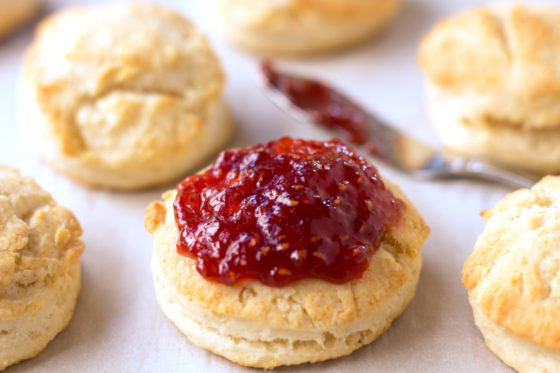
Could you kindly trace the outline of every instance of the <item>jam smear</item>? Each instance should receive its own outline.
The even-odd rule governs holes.
[[[177,186],[178,193],[174,205],[175,216],[180,235],[177,245],[179,255],[195,259],[198,272],[206,279],[232,285],[244,280],[255,279],[269,286],[282,286],[304,278],[317,278],[336,283],[342,283],[361,277],[390,226],[397,224],[405,205],[386,188],[374,166],[338,140],[324,142],[297,140],[285,137],[265,144],[222,152],[211,168],[202,173],[188,177]]]
[[[366,115],[360,106],[326,85],[318,81],[291,76],[280,73],[275,69],[270,61],[263,61],[261,68],[267,84],[282,92],[291,102],[295,106],[308,113],[315,122],[328,128],[336,130],[343,139],[357,145],[362,145],[367,141],[366,120]]]

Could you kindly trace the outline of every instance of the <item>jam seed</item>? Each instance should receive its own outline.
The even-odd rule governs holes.
[[[289,248],[289,243],[285,243],[281,245],[278,245],[277,247],[278,251],[283,251]]]
[[[322,253],[315,251],[312,255],[324,261],[326,261],[326,259],[324,255]]]
[[[278,271],[278,275],[279,274],[283,276],[287,276],[291,275],[291,271],[288,270],[284,268],[280,268]]]

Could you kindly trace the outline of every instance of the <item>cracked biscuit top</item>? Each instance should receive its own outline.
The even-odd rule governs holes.
[[[200,304],[213,313],[255,320],[270,327],[319,328],[347,325],[372,314],[418,271],[421,247],[430,231],[414,207],[398,187],[381,178],[370,163],[336,140],[324,143],[284,138],[264,145],[224,152],[213,166],[201,174],[187,179],[185,184],[164,194],[164,202],[155,201],[146,209],[145,226],[154,238],[154,257],[165,271],[166,279],[191,301]],[[208,265],[196,255],[195,249],[208,255]],[[178,211],[179,227],[176,221],[174,206],[183,203],[185,208]],[[212,185],[199,194],[197,189],[210,181]],[[195,217],[189,215],[193,209],[206,210]],[[220,266],[235,271],[232,278],[227,270],[220,274]],[[231,220],[221,228],[219,218]],[[291,278],[281,267],[297,275]],[[229,240],[229,245],[222,246],[222,238]],[[355,250],[360,261],[353,262]],[[361,175],[363,186],[356,186]],[[204,278],[205,272],[215,278]],[[207,218],[207,226],[200,219]],[[212,272],[216,263],[218,271]]]
[[[553,349],[560,350],[560,277],[560,177],[546,176],[531,189],[521,189],[506,196],[493,208],[482,213],[487,225],[478,239],[473,252],[464,264],[462,282],[469,292],[472,304],[478,306],[492,321],[519,336]]]
[[[468,101],[469,109],[485,120],[536,129],[558,127],[560,122],[560,7],[549,5],[501,3],[469,10],[439,21],[435,26],[422,40],[418,60],[430,83],[449,95],[459,95]],[[465,105],[457,105],[458,110]]]
[[[85,162],[117,167],[135,165],[139,167],[155,160],[173,158],[193,147],[206,122],[210,106],[220,100],[224,77],[218,61],[205,37],[185,18],[174,12],[156,5],[129,4],[100,7],[72,7],[47,18],[37,29],[35,40],[26,55],[22,89],[36,107],[23,107],[22,111],[38,111],[46,124],[46,134],[55,138],[59,152],[70,157],[78,157]]]
[[[51,287],[57,280],[64,277],[72,266],[80,259],[85,244],[79,240],[82,230],[79,223],[70,211],[60,206],[30,178],[20,176],[19,172],[0,165],[0,320],[9,320],[17,318],[24,314],[31,315],[40,309],[44,301],[41,297],[45,288]]]

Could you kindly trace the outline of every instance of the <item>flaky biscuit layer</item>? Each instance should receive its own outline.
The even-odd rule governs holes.
[[[473,307],[475,323],[481,331],[488,347],[492,351],[509,366],[522,373],[550,373],[560,371],[560,351],[545,347],[527,339],[521,337],[494,322],[479,309],[476,304],[471,301]]]
[[[491,117],[479,117],[473,114],[479,104],[486,105],[488,98],[482,94],[478,93],[450,94],[431,84],[428,87],[427,112],[438,135],[445,147],[458,154],[476,158],[482,158],[507,167],[524,169],[540,174],[557,174],[560,170],[560,127],[532,128],[524,128],[506,121],[499,121]]]

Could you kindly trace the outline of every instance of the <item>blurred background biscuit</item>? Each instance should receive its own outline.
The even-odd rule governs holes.
[[[38,0],[0,0],[0,38],[5,36],[15,29],[31,19],[36,14],[40,7],[41,2]]]
[[[381,30],[390,21],[394,18],[401,5],[401,0],[298,0],[276,1],[246,0],[215,0],[219,13],[225,37],[238,47],[262,54],[303,55],[331,51],[352,45],[364,40]]]
[[[186,19],[174,12],[156,5],[131,4],[91,8],[73,7],[55,14],[41,23],[25,58],[19,105],[21,127],[24,137],[47,163],[76,180],[90,185],[120,189],[137,189],[166,183],[183,176],[223,146],[232,133],[232,122],[227,108],[222,99],[224,76],[219,62],[205,37]]]
[[[541,173],[554,173],[560,171],[560,87],[560,42],[560,7],[549,5],[504,3],[469,10],[438,22],[422,41],[418,59],[427,81],[427,106],[430,117],[444,144],[456,152],[470,156],[486,158],[508,166],[520,167]]]

